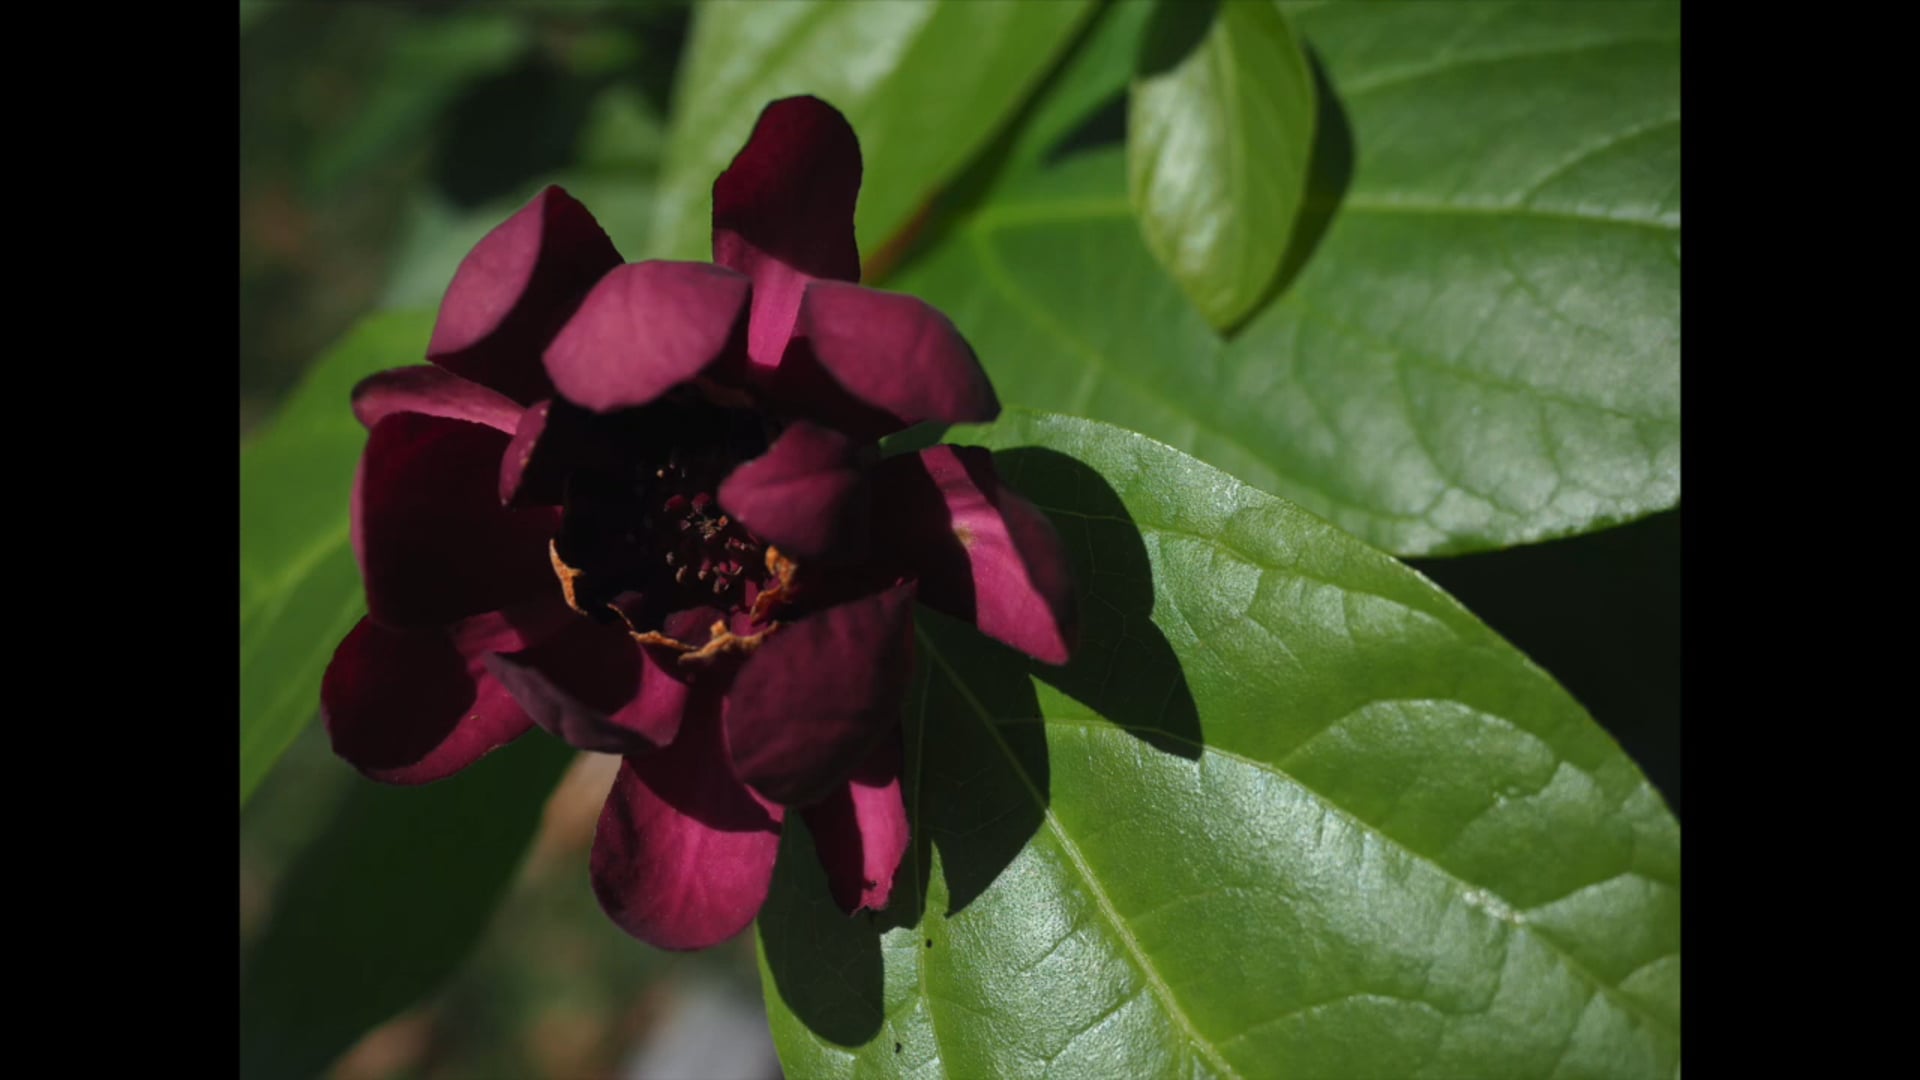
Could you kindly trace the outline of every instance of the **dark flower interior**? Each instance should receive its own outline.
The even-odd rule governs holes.
[[[778,552],[721,508],[716,495],[723,480],[741,464],[765,453],[777,432],[770,420],[754,410],[713,405],[691,387],[649,406],[602,417],[581,413],[568,421],[591,429],[590,442],[603,452],[560,470],[556,492],[563,517],[551,550],[557,574],[574,610],[603,622],[620,622],[635,634],[651,634],[699,649],[716,620],[742,636],[764,630],[775,613],[777,597],[765,597]],[[689,614],[715,613],[687,630]],[[670,621],[679,633],[666,632]]]

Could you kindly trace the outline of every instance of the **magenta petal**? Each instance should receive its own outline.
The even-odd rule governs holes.
[[[788,364],[816,364],[855,400],[838,406],[822,399],[829,411],[823,419],[839,427],[878,437],[923,421],[954,423],[992,421],[1001,408],[986,374],[964,338],[943,313],[914,297],[827,280],[809,283],[800,304]],[[854,410],[871,414],[863,423],[854,424]]]
[[[756,278],[761,265],[769,259],[808,276],[858,281],[860,269],[853,220],[862,171],[859,143],[849,123],[834,107],[814,97],[790,97],[764,107],[746,144],[713,185],[713,261]]]
[[[427,358],[451,371],[502,393],[524,405],[552,394],[552,388],[541,362],[541,353],[601,276],[621,263],[620,256],[589,212],[561,188],[551,185],[489,234],[464,258],[444,296]]]
[[[519,414],[513,436],[500,461],[499,497],[503,506],[559,506],[565,501],[567,477],[576,470],[585,468],[620,473],[631,467],[631,461],[618,442],[617,435],[603,426],[595,415],[561,398],[540,401]]]
[[[708,947],[735,935],[754,919],[766,897],[779,844],[781,810],[764,805],[730,773],[722,728],[709,697],[690,712],[678,738],[666,749],[647,756],[625,758],[600,816],[590,863],[594,891],[606,913],[628,933],[656,947],[687,950]]]
[[[813,97],[795,97],[772,102],[762,112],[746,144],[713,186],[713,261],[751,276],[754,291],[747,351],[756,366],[770,370],[781,365],[805,288],[815,278],[857,281],[861,272],[853,222],[862,169],[858,140],[844,117],[835,108]]]
[[[544,439],[554,402],[550,398],[536,403],[522,412],[501,459],[498,493],[502,506],[557,505],[564,501],[564,469],[554,459],[552,440]]]
[[[517,648],[524,639],[495,614],[461,622],[452,633],[442,629],[393,630],[364,617],[339,645],[325,673],[321,690],[321,717],[337,753],[369,777],[390,783],[421,784],[451,775],[527,731],[533,723],[501,686],[487,675],[478,658],[490,647]]]
[[[896,728],[912,665],[913,582],[906,583],[816,612],[778,629],[746,659],[727,694],[725,720],[736,775],[767,797],[788,806],[805,805],[824,797],[845,781],[881,738]]]
[[[849,915],[861,910],[881,910],[887,905],[897,869],[909,843],[909,826],[901,789],[901,755],[897,736],[881,743],[847,782],[824,800],[802,811],[836,902]]]
[[[711,365],[743,351],[750,280],[730,270],[705,263],[650,261],[626,265],[604,276],[545,352],[545,366],[560,394],[576,404],[600,413],[646,405],[677,385],[693,380]]]
[[[941,446],[884,460],[874,471],[875,543],[899,557],[920,580],[920,599],[931,607],[975,623],[985,634],[1047,663],[1062,664],[1068,660],[1077,637],[1077,609],[1070,565],[1058,532],[1037,508],[1001,483],[989,452],[981,448]]]
[[[586,420],[590,415],[560,399],[546,399],[522,411],[500,462],[498,496],[502,505],[511,507],[556,506],[564,503],[566,476],[577,466],[605,463],[611,452],[597,444]]]
[[[738,466],[718,488],[720,507],[783,552],[801,561],[820,560],[852,561],[866,557],[870,493],[860,445],[837,432],[804,421],[791,424],[762,456]]]
[[[487,426],[406,411],[386,416],[372,429],[360,463],[351,504],[351,538],[363,572],[369,611],[378,620],[395,627],[437,624],[508,607],[558,590],[546,545],[557,527],[558,512],[550,509],[508,510],[497,499],[497,475],[507,436]]]
[[[370,430],[384,417],[399,412],[412,412],[468,421],[512,433],[520,419],[521,406],[499,393],[433,365],[415,365],[376,373],[357,384],[352,392],[352,407],[358,420]]]
[[[663,671],[625,629],[601,625],[576,617],[565,630],[525,650],[488,655],[487,669],[508,690],[533,721],[568,744],[582,750],[630,755],[645,753],[672,742],[681,725],[689,688]]]
[[[747,353],[751,362],[750,375],[763,384],[769,373],[777,372],[785,363],[804,290],[814,280],[781,264],[769,260],[753,274],[754,285]]]

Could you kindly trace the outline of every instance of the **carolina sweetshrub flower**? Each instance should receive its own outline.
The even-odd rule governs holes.
[[[662,948],[701,948],[738,933],[766,897],[784,818],[805,816],[838,904],[848,912],[885,906],[909,836],[900,787],[900,714],[913,660],[912,611],[917,599],[1047,663],[1065,663],[1075,638],[1074,597],[1060,540],[1043,515],[1001,483],[986,451],[942,446],[881,460],[875,440],[915,423],[989,421],[1000,407],[974,354],[946,317],[916,298],[861,287],[852,218],[862,169],[856,136],[834,108],[804,96],[772,103],[713,191],[713,263],[623,261],[584,206],[552,186],[482,240],[460,265],[440,309],[425,365],[381,372],[356,387],[352,406],[370,432],[353,491],[352,539],[365,581],[368,614],[337,648],[322,685],[322,712],[336,751],[371,778],[408,785],[443,778],[538,725],[575,747],[624,756],[597,828],[590,869],[601,905],[628,933]]]

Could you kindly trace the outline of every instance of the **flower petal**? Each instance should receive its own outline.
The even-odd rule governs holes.
[[[870,493],[860,445],[835,431],[802,421],[791,424],[762,456],[736,467],[718,489],[719,506],[750,529],[799,561],[819,560],[856,561],[866,557]]]
[[[498,392],[433,365],[416,365],[379,372],[364,379],[352,389],[352,407],[358,420],[369,430],[385,417],[398,412],[412,412],[468,421],[512,433],[520,421],[521,406]]]
[[[774,400],[803,399],[803,406],[834,427],[876,438],[923,421],[955,423],[992,421],[1001,408],[988,378],[967,342],[944,314],[915,297],[831,281],[815,281],[806,287],[789,347],[776,382],[785,393]]]
[[[1001,483],[989,452],[979,447],[938,446],[885,460],[874,470],[875,546],[903,561],[903,568],[920,579],[920,599],[935,609],[973,622],[987,635],[1045,662],[1063,665],[1069,658],[1077,637],[1077,610],[1071,568],[1058,533],[1036,507]]]
[[[898,726],[901,704],[911,675],[914,584],[908,582],[817,612],[777,629],[746,659],[727,694],[725,717],[735,774],[769,798],[788,806],[809,804],[829,794],[849,776],[882,737]]]
[[[821,802],[802,810],[836,903],[847,913],[886,908],[899,864],[909,843],[909,825],[901,791],[901,750],[897,734],[882,742],[847,782]]]
[[[853,218],[862,172],[861,152],[854,131],[839,110],[817,98],[801,95],[772,102],[763,109],[747,142],[713,186],[713,261],[758,278],[757,270],[769,259],[808,276],[858,281],[860,269]]]
[[[443,299],[427,357],[450,371],[494,389],[524,405],[553,393],[540,354],[600,277],[622,263],[618,253],[586,208],[557,186],[549,186],[519,211],[483,238],[461,263]]]
[[[369,613],[394,627],[440,624],[510,606],[557,588],[546,543],[557,526],[557,510],[508,510],[497,499],[497,473],[507,437],[491,427],[414,412],[399,412],[384,417],[372,429],[359,466],[352,500],[351,537],[365,580]]]
[[[553,460],[553,440],[545,438],[554,399],[544,399],[523,410],[501,459],[498,490],[499,500],[502,506],[559,505],[564,497],[564,469]]]
[[[630,755],[647,753],[672,742],[681,725],[689,688],[663,671],[623,627],[604,626],[576,617],[565,630],[525,650],[488,655],[487,668],[537,724],[578,750]]]
[[[505,690],[486,673],[479,659],[489,647],[519,648],[525,639],[497,615],[463,621],[452,633],[440,628],[395,631],[365,616],[337,648],[322,680],[321,716],[335,751],[370,778],[397,784],[421,784],[451,775],[527,731],[533,724]]]
[[[853,218],[863,168],[858,141],[850,125],[834,107],[810,96],[775,100],[763,110],[748,141],[713,187],[713,261],[748,275],[753,279],[753,308],[747,348],[754,364],[771,369],[781,363],[806,285],[816,277],[857,282],[860,270]]]
[[[739,356],[744,348],[745,319],[751,283],[745,276],[712,264],[655,260],[623,266],[602,277],[545,352],[545,366],[561,396],[599,414],[646,405],[677,385],[691,381],[717,361]]]
[[[610,437],[597,426],[595,416],[561,398],[543,400],[522,411],[500,462],[499,497],[503,506],[557,506],[563,502],[569,473],[582,467],[622,473],[630,464]]]
[[[734,935],[751,923],[766,897],[779,844],[781,810],[762,804],[729,770],[723,730],[711,695],[700,695],[674,743],[658,753],[624,759],[601,815],[590,860],[594,891],[606,913],[628,933],[656,947],[682,950],[708,947]]]

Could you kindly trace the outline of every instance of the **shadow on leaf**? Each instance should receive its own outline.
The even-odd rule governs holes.
[[[1052,167],[1079,153],[1104,147],[1125,144],[1129,97],[1123,89],[1111,96],[1047,148],[1041,159],[1042,167]]]
[[[798,816],[790,816],[770,893],[759,920],[762,948],[781,1000],[816,1036],[841,1045],[861,1045],[874,1037],[884,1020],[883,951],[889,947],[920,947],[926,917],[949,918],[990,885],[1040,826],[1049,789],[1044,735],[1037,724],[993,725],[992,718],[1040,716],[1025,658],[984,638],[974,628],[923,609],[919,618],[915,680],[908,694],[904,718],[904,794],[912,823],[911,846],[896,875],[892,899],[887,910],[848,917],[833,903],[811,839]],[[941,867],[937,883],[932,872],[936,848]]]
[[[804,819],[795,813],[786,823],[769,897],[757,920],[765,959],[785,1006],[819,1037],[841,1045],[858,1045],[871,1039],[879,1029],[883,1013],[878,918],[873,912],[847,918],[834,903]],[[899,906],[899,885],[897,881],[895,907]]]
[[[1351,184],[1356,153],[1352,125],[1316,51],[1303,41],[1302,45],[1314,80],[1316,107],[1314,139],[1309,158],[1307,184],[1278,275],[1252,311],[1257,313],[1289,288],[1321,243]]]
[[[1197,759],[1202,743],[1194,702],[1171,648],[1153,622],[1152,565],[1137,527],[1106,480],[1078,460],[1048,449],[1022,448],[995,454],[1004,480],[1047,512],[1070,551],[1082,601],[1081,638],[1073,662],[1062,669],[1039,664],[953,619],[923,610],[919,618],[915,680],[904,708],[905,795],[913,825],[913,843],[898,873],[889,910],[847,918],[832,902],[809,835],[790,818],[770,895],[759,920],[760,942],[781,1003],[817,1037],[842,1046],[862,1046],[881,1032],[889,1002],[886,971],[917,986],[918,966],[947,933],[935,923],[961,916],[1011,866],[1046,821],[1051,775],[1043,717],[1117,723],[1159,751]]]
[[[1152,78],[1170,71],[1188,59],[1201,45],[1217,19],[1219,11],[1219,0],[1160,0],[1153,8],[1140,42],[1135,64],[1137,78]]]
[[[1007,481],[1046,511],[1067,543],[1081,594],[1081,640],[1073,663],[1061,669],[1035,664],[1033,674],[1098,716],[1123,727],[1161,751],[1197,760],[1203,740],[1193,698],[1172,648],[1151,620],[1154,604],[1152,566],[1138,529],[1119,497],[1103,477],[1079,461],[1053,450],[1021,447],[995,455]]]

